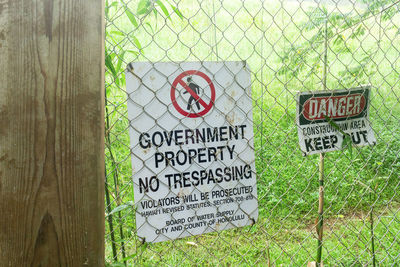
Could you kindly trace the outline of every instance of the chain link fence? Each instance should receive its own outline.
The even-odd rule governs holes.
[[[297,92],[353,88],[365,85],[371,85],[370,120],[377,141],[375,145],[342,150],[325,154],[325,195],[322,261],[327,266],[398,266],[400,262],[400,129],[400,1],[386,0],[292,0],[250,1],[140,0],[106,0],[106,7],[106,253],[106,261],[109,266],[154,265],[219,265],[304,266],[316,260],[318,248],[317,237],[319,190],[319,155],[303,156],[298,143],[296,119]],[[125,69],[130,62],[152,62],[154,69],[162,73],[155,63],[164,62],[180,63],[190,61],[207,70],[206,62],[215,61],[223,65],[230,61],[245,61],[251,74],[251,83],[248,87],[252,108],[241,115],[252,119],[254,138],[247,141],[254,145],[257,182],[258,220],[253,225],[158,243],[145,243],[137,234],[135,196],[131,165],[144,166],[146,160],[138,158],[132,164],[129,132],[134,122],[128,118],[128,102],[147,103],[153,100],[146,96],[127,94],[125,76]],[[225,93],[222,97],[229,98],[235,107],[240,98]],[[236,81],[236,73],[229,71],[223,75],[229,75]],[[143,109],[139,113],[151,114],[156,111]],[[169,127],[157,122],[157,127],[165,130]],[[170,87],[171,80],[162,79]],[[170,113],[167,105],[164,113]],[[211,122],[203,121],[211,127]]]

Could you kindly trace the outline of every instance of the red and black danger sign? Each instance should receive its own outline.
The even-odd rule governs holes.
[[[203,116],[211,110],[215,101],[215,88],[210,78],[205,74],[197,70],[189,70],[182,73],[176,77],[172,85],[170,94],[172,103],[176,110],[185,117],[194,118]],[[178,95],[182,97],[182,101],[177,100]]]
[[[327,152],[342,149],[343,142],[344,138],[343,133],[347,134],[351,139],[353,145],[358,146],[372,145],[376,143],[376,139],[369,120],[369,104],[370,86],[355,88],[345,90],[302,92],[297,95],[297,118],[298,134],[300,147],[304,155],[308,155]],[[334,122],[329,123],[327,118]]]

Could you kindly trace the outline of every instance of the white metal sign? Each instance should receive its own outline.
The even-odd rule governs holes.
[[[372,145],[376,143],[374,133],[369,121],[369,105],[370,87],[360,87],[347,90],[304,92],[297,93],[297,121],[299,142],[302,152],[306,155],[332,151],[342,149],[343,135],[336,127],[350,136],[353,144],[357,146]],[[326,118],[330,118],[334,124],[328,122]]]
[[[244,62],[205,62],[157,63],[140,62],[129,64],[126,77],[128,100],[128,116],[130,123],[130,132],[137,233],[141,237],[147,242],[157,242],[253,224],[258,219],[258,208],[254,148],[253,143],[253,128],[250,72]]]

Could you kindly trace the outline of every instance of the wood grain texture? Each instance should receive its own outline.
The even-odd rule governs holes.
[[[0,0],[0,208],[0,266],[104,266],[104,101],[104,43],[103,0]]]

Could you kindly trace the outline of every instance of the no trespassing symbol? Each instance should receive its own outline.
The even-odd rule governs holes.
[[[215,89],[214,85],[209,77],[205,74],[197,70],[189,70],[184,72],[177,76],[172,85],[171,90],[171,100],[176,110],[181,114],[186,117],[193,118],[200,117],[206,114],[210,111],[213,106],[215,99]],[[211,99],[206,104],[206,100],[200,97],[200,92],[201,88],[193,81],[193,75],[199,76],[207,82],[209,89],[211,93]],[[178,103],[176,99],[177,90],[179,86],[177,85],[181,85],[184,89],[184,94],[188,93],[190,95],[188,101],[187,107],[181,107]],[[195,112],[193,107],[194,103],[199,111]],[[187,82],[183,81],[185,77]],[[203,88],[204,91],[207,88]]]

